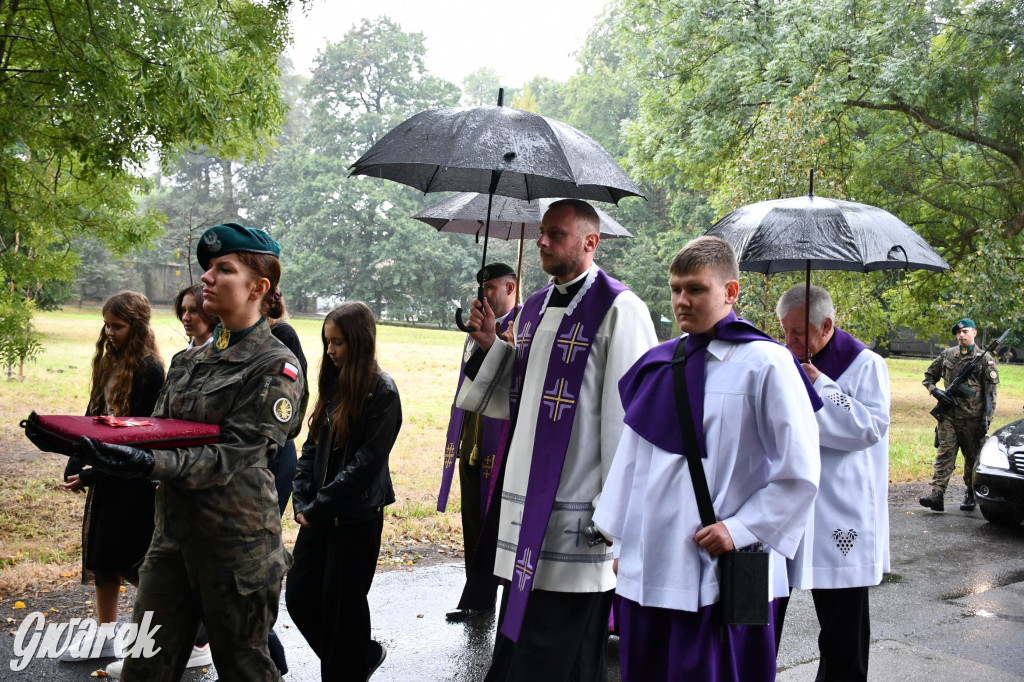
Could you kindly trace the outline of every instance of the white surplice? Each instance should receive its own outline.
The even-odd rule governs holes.
[[[580,532],[590,524],[623,428],[623,411],[616,383],[637,358],[657,342],[647,305],[629,290],[619,293],[597,330],[585,369],[583,383],[555,501],[545,535],[533,585],[534,589],[565,592],[601,592],[615,588],[611,550],[605,546],[590,547]],[[565,314],[572,314],[598,273],[596,265],[577,279],[558,286],[563,292],[581,278],[589,279],[566,308],[546,307],[529,348],[529,358],[520,400],[517,424],[506,456],[495,571],[496,575],[511,580],[534,447],[534,439],[549,360],[559,325]],[[512,381],[514,348],[499,339],[486,355],[474,381],[465,381],[457,399],[457,406],[495,418],[509,418],[508,396]]]
[[[789,567],[791,585],[799,589],[832,589],[877,585],[890,567],[889,551],[888,482],[888,433],[890,417],[890,393],[887,367],[883,359],[869,349],[863,349],[836,382],[822,373],[813,384],[825,406],[816,414],[821,448],[821,479],[813,516],[808,523],[803,543]]]
[[[724,522],[737,549],[760,541],[771,550],[770,598],[787,595],[785,558],[794,556],[811,510],[819,475],[817,426],[805,386],[788,350],[767,340],[738,343],[712,340],[707,348],[703,426],[707,455],[702,462],[717,519]],[[606,536],[614,538],[614,550],[619,558],[617,593],[641,605],[694,612],[720,600],[715,560],[692,539],[702,525],[685,456],[664,451],[626,426],[594,518]],[[648,417],[656,423],[678,419],[674,400],[666,399],[663,410]]]

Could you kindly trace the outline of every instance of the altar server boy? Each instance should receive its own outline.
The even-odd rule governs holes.
[[[737,259],[729,244],[715,237],[700,237],[687,244],[676,256],[669,271],[673,310],[685,337],[658,345],[639,359],[618,384],[625,412],[625,427],[593,521],[612,542],[617,559],[617,592],[622,598],[620,617],[620,662],[623,680],[775,680],[776,660],[773,626],[725,626],[721,618],[717,557],[728,551],[760,543],[770,551],[769,599],[789,593],[785,558],[794,556],[812,508],[819,477],[819,443],[814,411],[822,405],[788,350],[732,312],[739,295]],[[675,405],[671,362],[677,343],[685,343],[687,388],[705,476],[718,522],[702,529]]]

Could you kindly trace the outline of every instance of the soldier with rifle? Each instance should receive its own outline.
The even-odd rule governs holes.
[[[954,468],[958,449],[963,452],[966,493],[959,509],[972,512],[976,505],[972,479],[978,456],[996,406],[996,395],[999,378],[994,358],[991,353],[1002,339],[994,341],[988,349],[978,349],[975,344],[977,330],[973,320],[965,318],[958,320],[951,330],[960,343],[943,351],[926,370],[923,384],[939,404],[930,412],[938,421],[935,438],[936,456],[930,494],[919,499],[920,504],[935,511],[944,511],[944,493]],[[937,383],[942,378],[946,390],[938,388]]]

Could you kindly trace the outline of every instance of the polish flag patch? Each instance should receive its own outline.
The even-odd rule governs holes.
[[[294,365],[286,361],[283,366],[282,373],[283,374],[293,380],[296,380],[298,373],[298,368]]]

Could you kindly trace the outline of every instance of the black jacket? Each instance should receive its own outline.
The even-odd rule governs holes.
[[[402,420],[400,398],[394,382],[387,374],[381,373],[374,379],[361,415],[350,431],[345,443],[338,446],[331,442],[329,414],[318,426],[315,442],[312,434],[308,437],[296,466],[293,496],[293,509],[296,514],[301,513],[314,528],[372,519],[395,500],[388,464],[389,456],[400,429]]]

